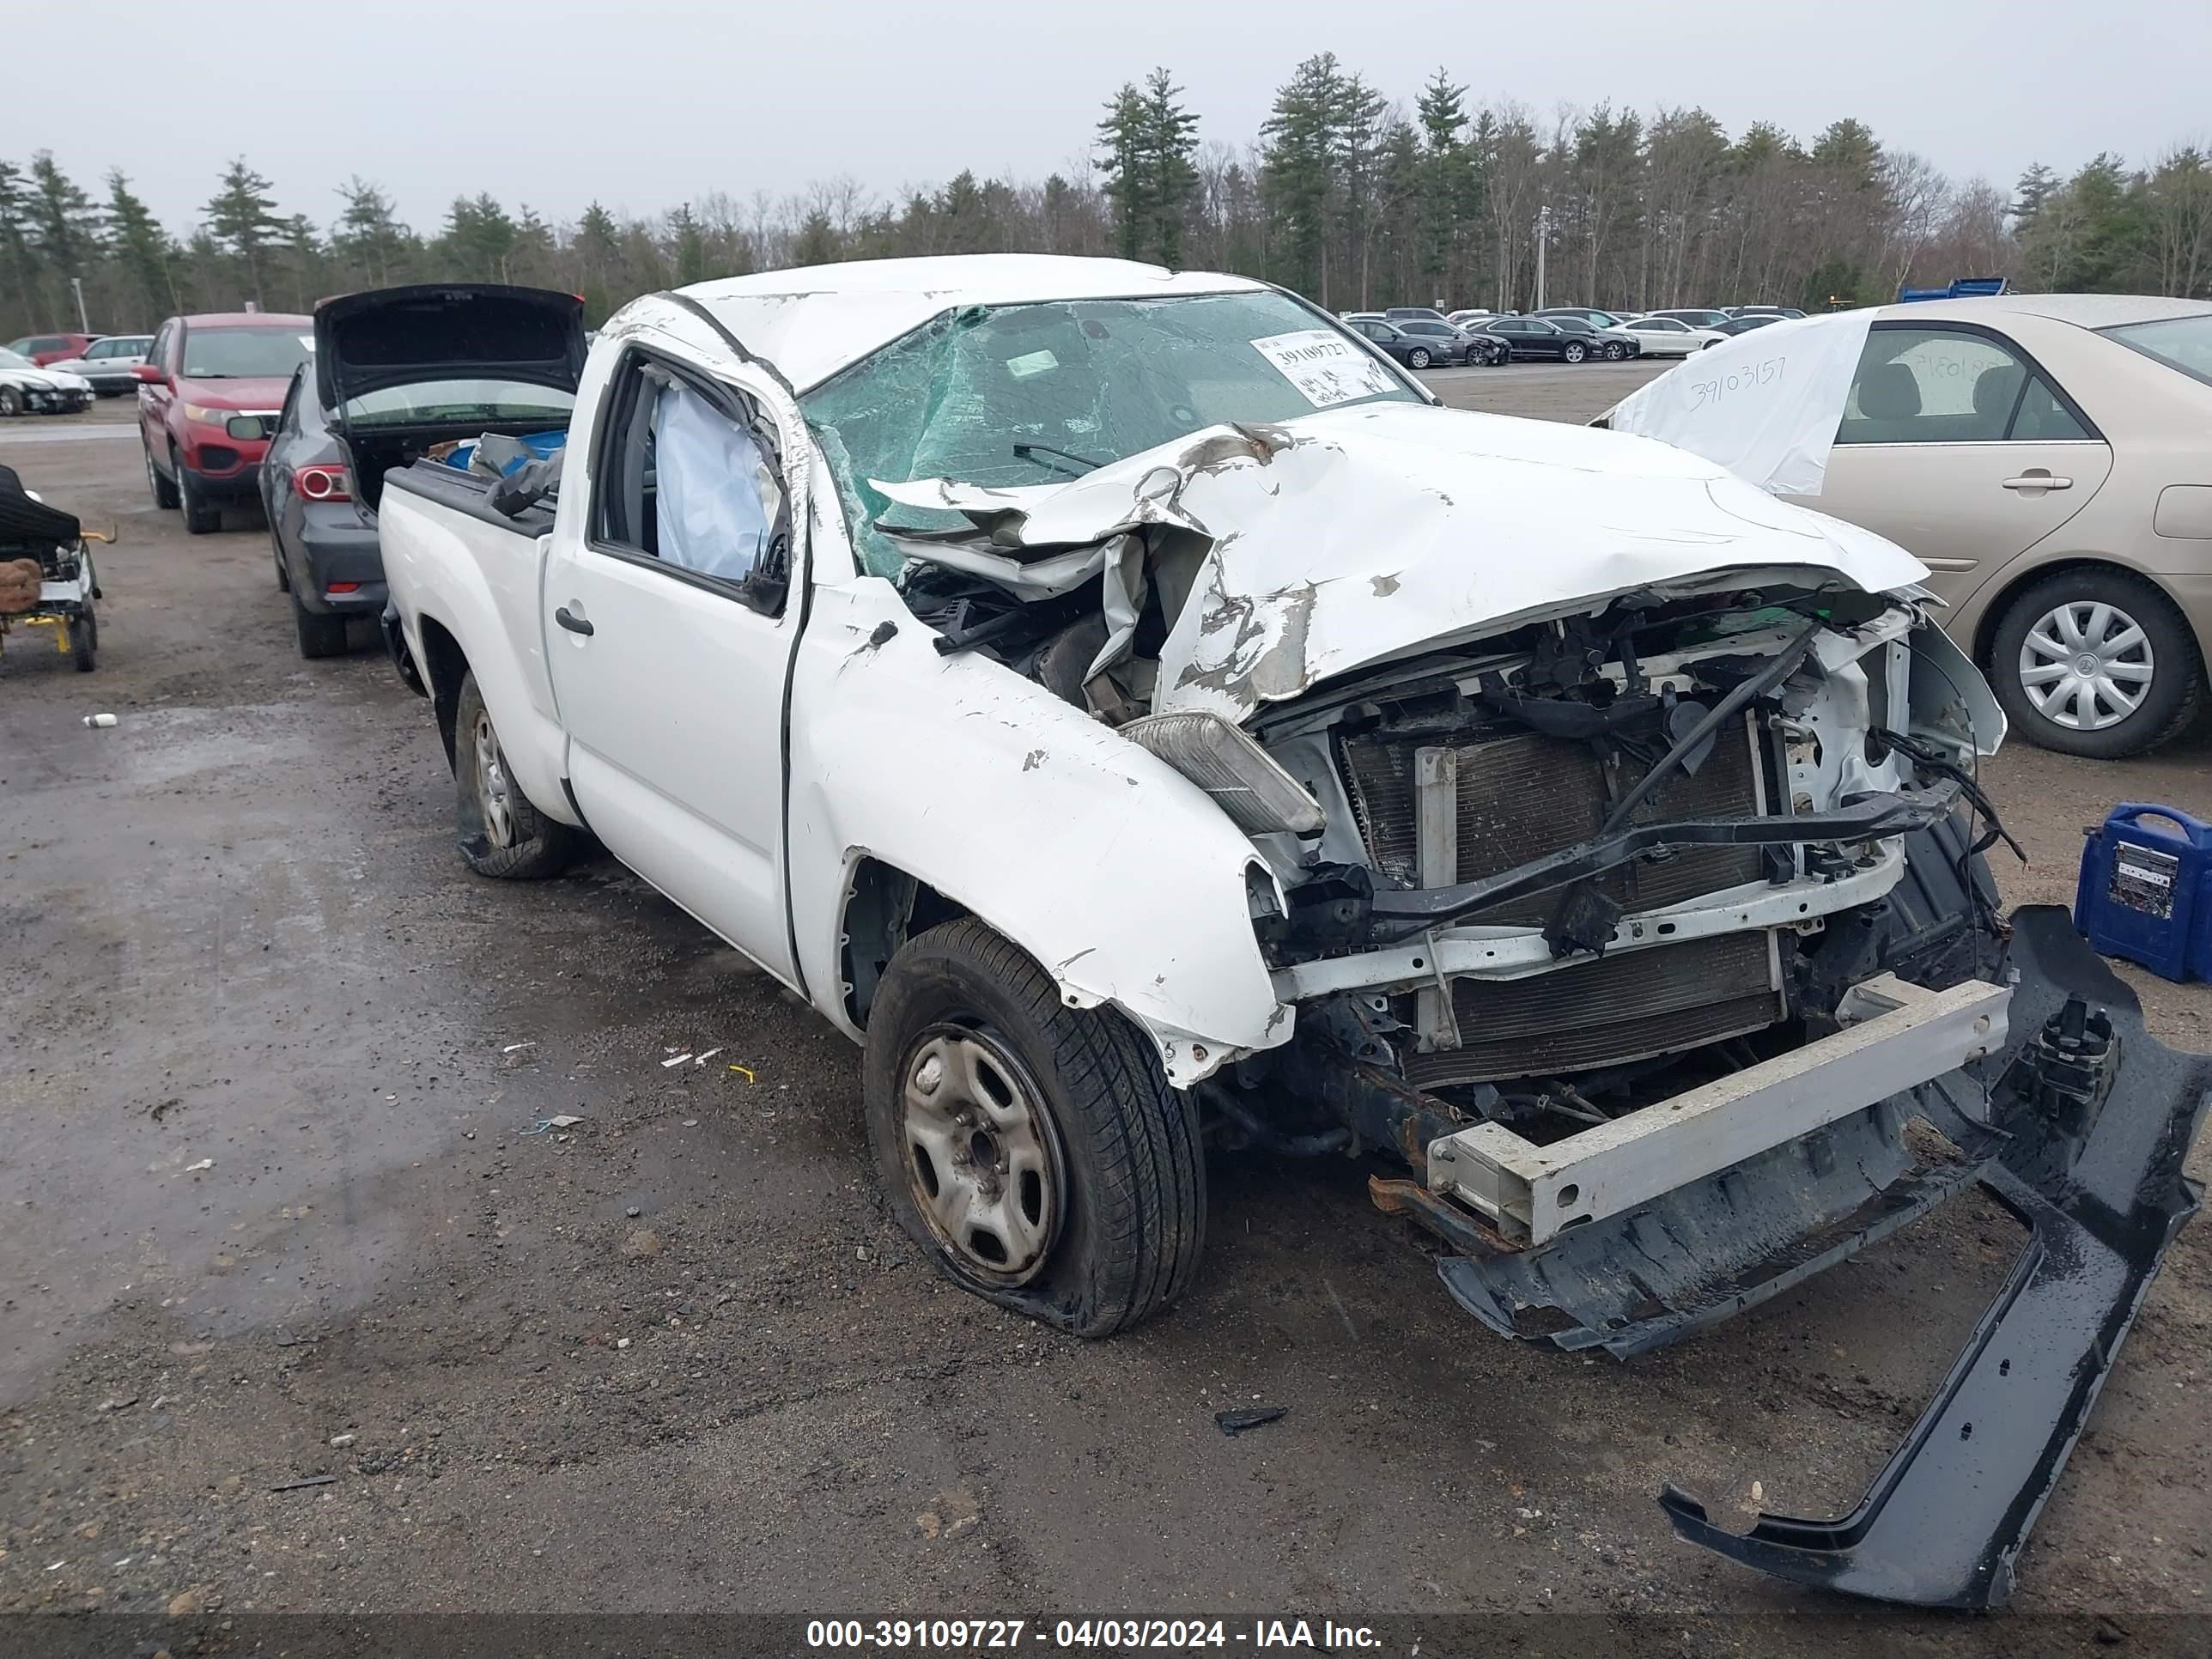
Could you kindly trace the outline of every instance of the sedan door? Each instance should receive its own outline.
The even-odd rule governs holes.
[[[2005,564],[2066,523],[2092,498],[2111,469],[2111,450],[2077,406],[2016,343],[1985,326],[1894,322],[1874,324],[1850,392],[1820,494],[1802,502],[1875,531],[1909,550],[1930,567],[1934,591],[1955,605]]]
[[[554,537],[541,597],[548,661],[559,716],[568,736],[569,785],[588,827],[627,865],[780,980],[794,982],[783,871],[783,710],[787,674],[799,631],[799,605],[784,601],[805,579],[792,527],[806,520],[779,459],[806,441],[795,410],[762,370],[669,336],[641,336],[615,367],[594,437],[586,524]]]

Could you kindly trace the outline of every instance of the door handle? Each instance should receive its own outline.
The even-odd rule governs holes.
[[[590,636],[595,632],[594,625],[587,620],[574,615],[565,606],[556,607],[553,619],[563,629],[580,635]]]
[[[2041,470],[2032,470],[2025,474],[2002,481],[2002,487],[2014,490],[2061,490],[2072,488],[2073,480],[2069,477],[2055,476]]]

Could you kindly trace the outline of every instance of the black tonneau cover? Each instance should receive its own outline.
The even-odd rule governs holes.
[[[422,284],[362,292],[323,301],[314,311],[315,368],[321,401],[342,421],[346,402],[378,389],[438,380],[495,379],[541,386],[574,393],[587,353],[580,298],[555,291],[507,284]]]

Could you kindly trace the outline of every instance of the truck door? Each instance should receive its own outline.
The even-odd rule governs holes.
[[[792,498],[805,440],[794,406],[759,367],[721,356],[673,336],[641,335],[617,363],[588,443],[590,492],[580,534],[564,524],[548,556],[540,602],[553,694],[568,741],[568,781],[590,829],[626,864],[773,975],[796,981],[783,890],[783,709],[787,675],[797,639],[805,573],[796,526],[805,525],[805,501]]]

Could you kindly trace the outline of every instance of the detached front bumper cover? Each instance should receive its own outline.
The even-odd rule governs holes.
[[[2134,995],[2074,931],[2064,911],[2039,906],[2015,913],[2012,957],[2020,974],[2011,1029],[2024,1036],[1996,1088],[1992,1119],[2007,1137],[1979,1172],[1980,1183],[2031,1230],[2030,1241],[1936,1397],[1853,1512],[1829,1521],[1762,1514],[1748,1534],[1723,1531],[1697,1501],[1669,1485],[1659,1499],[1680,1536],[1769,1574],[1860,1595],[1923,1606],[1988,1608],[2009,1599],[2017,1558],[2057,1480],[2170,1243],[2202,1198],[2181,1169],[2212,1097],[2212,1056],[2169,1051],[2148,1036]]]

